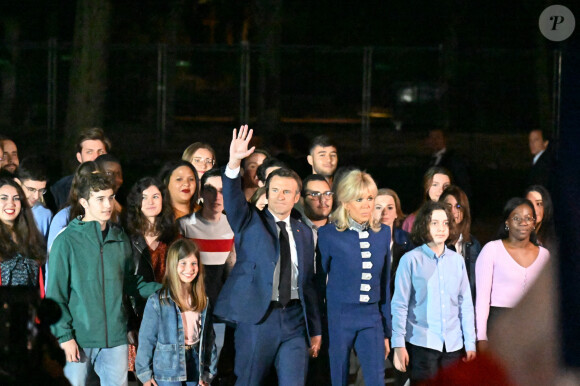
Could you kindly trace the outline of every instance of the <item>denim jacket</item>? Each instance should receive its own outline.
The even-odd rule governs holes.
[[[178,306],[171,298],[167,298],[168,303],[160,304],[160,290],[148,297],[139,334],[139,342],[135,365],[137,376],[143,383],[153,379],[169,382],[187,381],[186,369],[183,323]],[[199,347],[199,369],[200,379],[210,384],[217,371],[217,352],[211,314],[209,306],[201,312],[201,327]]]

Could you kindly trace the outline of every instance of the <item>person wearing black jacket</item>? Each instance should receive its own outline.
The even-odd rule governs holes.
[[[462,189],[454,185],[450,185],[445,189],[438,201],[445,203],[453,215],[456,225],[456,232],[455,237],[450,238],[449,247],[464,257],[471,291],[472,299],[475,305],[476,290],[475,285],[475,266],[477,258],[481,250],[481,245],[477,239],[470,233],[471,225],[471,218],[469,202],[466,194]]]
[[[128,194],[125,211],[123,215],[123,225],[130,238],[133,258],[135,267],[135,274],[143,277],[146,282],[161,282],[165,273],[165,264],[167,248],[178,236],[177,227],[173,220],[173,212],[165,186],[156,178],[144,177],[133,186]],[[125,297],[124,301],[128,316],[129,362],[129,369],[134,372],[134,365],[136,350],[138,344],[137,337],[147,299],[143,299],[136,297]]]

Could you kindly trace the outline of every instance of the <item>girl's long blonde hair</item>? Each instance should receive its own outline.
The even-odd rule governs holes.
[[[349,228],[348,214],[343,204],[353,201],[360,197],[366,190],[376,197],[378,189],[375,182],[369,174],[360,170],[356,169],[349,172],[340,180],[336,189],[336,199],[338,203],[337,207],[331,215],[331,220],[335,225],[339,231],[343,231]],[[381,225],[379,221],[374,221],[371,216],[370,225],[372,230],[376,232],[376,231],[380,230]]]
[[[207,299],[204,282],[204,270],[200,258],[200,252],[198,246],[190,239],[183,238],[175,241],[169,248],[167,253],[166,270],[159,296],[161,303],[169,304],[169,297],[173,300],[182,311],[191,311],[202,312],[207,306]],[[182,284],[177,271],[178,261],[192,255],[196,255],[198,266],[198,274],[192,282],[188,294],[192,304],[184,303],[184,299],[180,298]]]

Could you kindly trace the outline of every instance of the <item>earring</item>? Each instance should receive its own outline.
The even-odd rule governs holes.
[[[505,228],[506,229],[504,230],[509,231],[509,227],[506,223]]]

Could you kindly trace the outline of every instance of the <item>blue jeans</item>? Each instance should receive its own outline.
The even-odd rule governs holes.
[[[186,366],[187,381],[183,382],[160,381],[156,379],[158,386],[197,386],[199,382],[199,354],[198,350],[194,348],[185,352]]]
[[[128,345],[127,344],[109,348],[84,348],[79,347],[80,357],[80,362],[67,362],[64,368],[64,373],[72,386],[97,385],[110,386],[114,385],[119,386],[128,386],[128,381],[127,377],[128,371]]]

